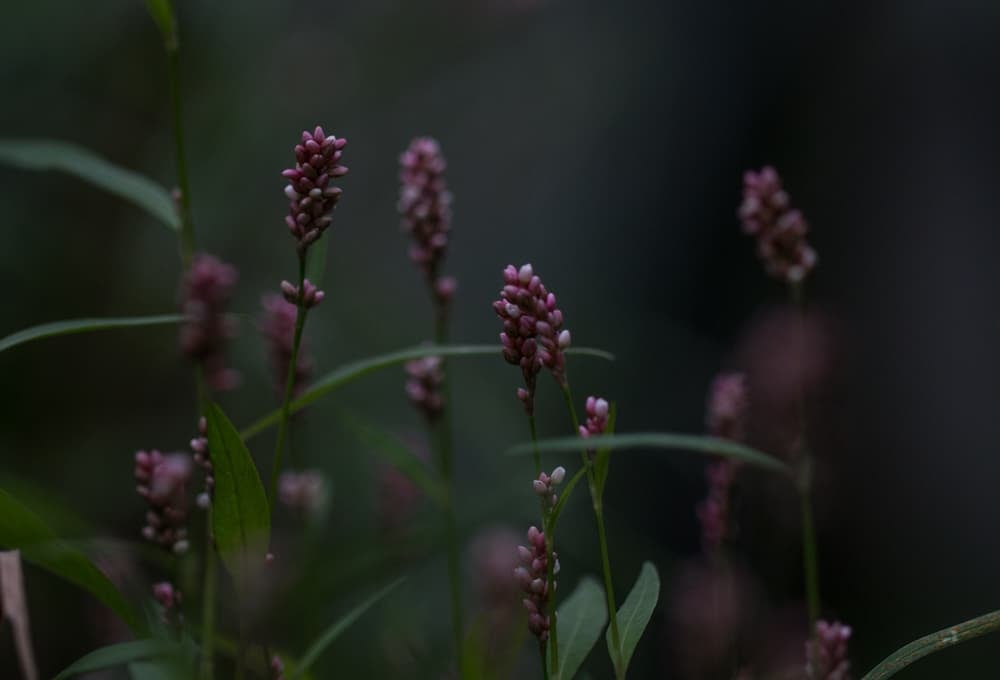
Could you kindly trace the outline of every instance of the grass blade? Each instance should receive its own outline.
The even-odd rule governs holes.
[[[606,639],[611,659],[620,658],[622,678],[626,675],[629,664],[638,643],[647,626],[658,601],[660,588],[660,580],[655,566],[649,562],[645,562],[631,591],[620,608],[617,616],[619,624],[621,649],[614,651],[610,629],[606,632]]]
[[[217,404],[211,403],[206,412],[209,447],[215,478],[212,519],[215,542],[222,561],[233,576],[239,588],[247,587],[264,564],[269,542],[270,526],[270,509],[261,480],[251,455],[232,424]]]
[[[583,444],[589,449],[654,449],[687,451],[730,458],[768,470],[791,474],[791,467],[774,457],[744,445],[728,440],[705,436],[655,432],[592,436],[584,441],[579,437],[568,437],[545,439],[538,442],[538,449],[542,452],[579,452]],[[511,455],[531,454],[533,443],[527,442],[512,447],[507,453]]]
[[[309,647],[289,674],[287,680],[294,680],[302,676],[327,648],[331,644],[369,609],[402,583],[406,578],[400,578],[381,589],[328,627]]]
[[[429,356],[454,357],[481,356],[500,356],[501,348],[496,345],[448,345],[442,346],[422,345],[374,357],[358,360],[344,365],[323,376],[308,390],[290,403],[290,413],[294,413],[313,403],[327,394],[373,372],[398,365],[411,360]],[[253,423],[241,432],[241,437],[246,440],[277,424],[281,417],[281,409],[276,409]],[[613,361],[615,356],[605,351],[591,348],[570,348],[567,353],[600,358]]]
[[[46,323],[19,331],[0,339],[0,352],[31,341],[57,336],[122,328],[174,324],[184,321],[185,317],[179,314],[160,315],[136,317],[100,318],[91,318],[61,321]]]
[[[159,639],[145,639],[111,645],[97,649],[85,655],[67,667],[56,676],[53,680],[61,680],[85,673],[131,663],[135,661],[177,654],[180,648],[175,644]]]
[[[552,680],[570,680],[574,678],[595,644],[608,620],[604,591],[598,582],[591,577],[584,577],[573,592],[557,610],[557,618],[559,629],[559,671],[551,674]]]
[[[180,221],[174,203],[168,191],[164,187],[142,175],[115,165],[94,153],[77,145],[56,140],[38,139],[0,139],[0,162],[24,169],[38,171],[55,170],[70,174],[136,205],[174,231],[180,230]]]

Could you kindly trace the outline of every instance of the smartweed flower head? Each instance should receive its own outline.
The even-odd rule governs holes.
[[[281,503],[295,513],[303,517],[315,516],[321,512],[326,505],[329,495],[326,481],[321,472],[317,470],[309,470],[295,471],[289,470],[280,474],[278,485],[278,497]]]
[[[529,263],[517,268],[509,264],[503,272],[504,286],[498,299],[493,304],[494,310],[503,323],[503,331],[500,336],[505,361],[520,367],[526,385],[516,393],[530,416],[534,410],[534,397],[537,375],[544,368],[549,369],[560,386],[566,386],[565,363],[565,350],[571,343],[570,332],[563,328],[563,312],[558,308],[555,295],[548,291]]]
[[[205,486],[203,491],[197,496],[197,505],[204,510],[209,507],[214,489],[214,468],[210,456],[207,435],[207,420],[202,416],[198,423],[198,435],[190,441],[190,447],[193,452],[192,458],[195,464],[203,470]]]
[[[284,192],[290,202],[289,213],[286,219],[286,225],[297,243],[297,248],[300,258],[304,256],[309,246],[317,240],[333,221],[330,214],[340,199],[342,192],[341,188],[330,185],[332,181],[347,174],[348,168],[339,163],[347,140],[331,135],[327,136],[322,127],[318,126],[312,132],[303,131],[300,143],[294,147],[296,166],[285,170],[281,173],[288,181]]]
[[[581,438],[587,438],[593,435],[599,435],[605,433],[607,427],[610,408],[609,402],[603,398],[593,396],[589,396],[586,401],[585,405],[586,421],[578,427]]]
[[[293,349],[297,310],[296,306],[280,295],[270,294],[262,298],[263,312],[259,319],[257,328],[264,339],[275,392],[278,396],[283,395]],[[293,382],[293,395],[300,395],[313,375],[314,364],[303,337],[298,351]]]
[[[408,378],[406,384],[406,393],[412,404],[420,410],[429,421],[435,421],[442,413],[444,406],[444,397],[442,391],[442,386],[444,379],[443,363],[440,357],[434,356],[428,356],[405,363],[405,370]]]
[[[235,268],[208,254],[200,253],[194,256],[190,267],[182,279],[181,302],[181,311],[187,318],[180,331],[180,344],[182,352],[202,368],[206,381],[212,389],[222,391],[235,388],[239,382],[239,373],[226,367],[226,351],[228,343],[236,335],[236,324],[226,313],[239,274]]]
[[[848,642],[852,634],[852,628],[837,621],[829,622],[820,619],[816,624],[815,637],[806,643],[806,653],[807,659],[806,672],[808,680],[850,680],[851,676],[848,655]]]
[[[515,578],[525,596],[522,602],[528,613],[528,628],[542,643],[548,639],[551,622],[547,612],[550,594],[548,580],[548,559],[545,534],[532,525],[527,532],[528,546],[521,546],[517,548],[520,564],[514,571]],[[551,558],[555,561],[553,571],[554,575],[559,572],[558,556],[554,551]],[[552,588],[556,588],[556,583],[553,579]]]
[[[190,455],[178,453],[164,455],[156,450],[136,452],[134,473],[137,493],[145,499],[149,506],[146,516],[146,525],[142,531],[143,538],[178,554],[187,552],[188,546],[186,522],[190,506],[187,487],[191,477],[192,465]]]
[[[532,482],[533,491],[543,499],[545,507],[554,507],[559,499],[555,489],[564,481],[566,474],[566,469],[560,466],[553,470],[551,474],[541,472],[537,478]]]
[[[746,171],[743,182],[743,199],[738,212],[745,233],[757,238],[757,252],[769,276],[785,283],[796,284],[804,280],[816,265],[817,256],[805,238],[810,227],[800,212],[792,208],[789,196],[783,188],[781,179],[773,167],[767,166],[757,172]]]

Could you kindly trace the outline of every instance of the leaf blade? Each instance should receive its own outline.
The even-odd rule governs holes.
[[[553,680],[572,680],[597,641],[608,619],[603,588],[593,577],[586,576],[580,581],[576,588],[557,610],[559,663],[558,672],[552,674]]]
[[[647,626],[658,601],[660,588],[660,581],[658,573],[654,565],[648,561],[643,563],[636,581],[625,601],[619,609],[617,616],[620,636],[621,648],[615,651],[610,628],[606,633],[606,642],[612,659],[619,658],[622,666],[620,675],[625,676],[627,669],[636,647]]]
[[[63,680],[82,673],[104,669],[133,662],[139,660],[153,658],[177,653],[177,645],[158,639],[146,639],[114,644],[96,649],[86,654],[61,671],[53,680]]]
[[[290,403],[290,413],[294,413],[313,403],[327,394],[373,372],[401,364],[407,361],[430,356],[459,357],[501,355],[501,347],[496,345],[422,345],[350,362],[328,373],[313,384],[311,388]],[[276,409],[256,421],[241,431],[241,436],[245,441],[277,424],[281,417],[281,409]],[[570,348],[567,353],[600,358],[610,361],[614,361],[614,355],[603,350],[592,348]]]
[[[680,450],[730,458],[773,471],[791,474],[791,468],[785,463],[770,455],[744,445],[729,440],[705,436],[655,432],[641,432],[624,434],[594,436],[586,440],[588,448],[600,448],[619,449],[636,448],[674,450]],[[578,437],[562,437],[540,440],[537,445],[540,452],[579,452],[583,440]],[[529,442],[516,445],[507,451],[507,455],[523,455],[532,451],[533,444]]]
[[[161,185],[140,174],[113,164],[91,151],[71,143],[47,139],[0,139],[0,162],[27,170],[42,171],[52,170],[67,173],[134,204],[174,231],[179,231],[180,220],[169,192]]]
[[[216,547],[224,564],[242,588],[263,565],[270,536],[270,508],[259,474],[250,453],[232,424],[218,405],[211,402],[206,411],[209,446],[215,480],[212,511],[213,529]]]
[[[121,328],[176,324],[185,320],[185,316],[180,314],[166,314],[138,317],[90,318],[50,322],[21,330],[0,339],[0,352],[4,351],[25,343],[51,337]]]
[[[50,572],[86,590],[117,614],[133,631],[142,631],[137,615],[111,581],[102,573],[80,552],[57,538],[41,518],[4,490],[0,489],[0,545],[10,549],[19,549],[24,560]]]

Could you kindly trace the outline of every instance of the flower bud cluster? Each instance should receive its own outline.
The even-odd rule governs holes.
[[[304,279],[302,287],[302,303],[304,307],[308,309],[316,306],[325,298],[325,293],[317,288],[309,279]],[[282,295],[286,301],[293,305],[298,305],[300,296],[299,287],[284,279],[280,285]]]
[[[297,313],[297,307],[285,298],[275,294],[262,297],[263,313],[258,322],[258,330],[264,338],[275,392],[279,396],[284,394],[288,370],[292,355]],[[303,337],[299,347],[293,381],[293,395],[299,395],[304,389],[313,373],[313,362]]]
[[[281,473],[278,485],[278,497],[281,503],[297,514],[304,517],[313,516],[322,511],[326,503],[328,496],[327,484],[322,474],[317,470],[310,470],[294,471],[290,470]]]
[[[452,195],[448,190],[444,172],[447,165],[437,141],[428,137],[413,139],[408,149],[400,155],[400,177],[401,187],[398,208],[402,218],[402,229],[412,236],[413,241],[409,253],[410,258],[423,272],[433,293],[439,302],[444,304],[451,300],[456,286],[454,278],[440,275],[440,269],[447,251],[451,226],[451,209]]]
[[[202,416],[198,423],[198,435],[190,441],[190,447],[193,452],[193,460],[196,465],[201,468],[204,474],[205,486],[204,491],[197,496],[197,505],[204,510],[209,507],[214,490],[214,468],[210,456],[207,435],[207,420]]]
[[[429,356],[407,362],[405,366],[405,370],[408,377],[405,389],[408,397],[413,405],[422,411],[427,419],[432,421],[437,419],[443,411],[444,405],[444,399],[442,391],[442,385],[444,381],[443,363],[441,358],[437,356]]]
[[[278,655],[273,655],[271,659],[269,667],[270,673],[270,680],[284,680],[284,674],[285,666],[281,659]]]
[[[532,525],[527,532],[529,547],[518,546],[518,553],[521,564],[514,571],[515,578],[526,597],[521,601],[528,612],[528,628],[540,641],[545,642],[548,638],[551,621],[548,615],[548,603],[550,595],[548,580],[548,561],[545,534]],[[559,565],[557,554],[552,551],[553,567],[553,574],[559,574]],[[556,589],[556,583],[553,578],[552,589]]]
[[[533,413],[535,388],[537,375],[543,368],[548,368],[554,377],[561,385],[565,385],[565,359],[564,352],[571,342],[570,331],[563,329],[563,313],[557,306],[555,294],[549,293],[529,263],[519,269],[509,264],[503,272],[504,286],[498,299],[493,304],[494,310],[503,323],[503,331],[500,336],[503,348],[503,356],[508,363],[520,366],[526,386],[517,393],[529,415]]]
[[[141,532],[144,538],[178,554],[184,553],[188,548],[186,521],[189,509],[187,486],[192,474],[191,458],[186,454],[177,453],[165,455],[156,450],[136,452],[134,473],[137,493],[145,499],[149,506],[146,516],[146,525]]]
[[[239,382],[239,374],[226,366],[226,350],[228,343],[236,334],[236,326],[233,320],[226,315],[226,308],[231,299],[239,275],[235,268],[210,255],[201,253],[195,255],[188,270],[183,277],[181,295],[181,311],[187,318],[180,331],[180,345],[182,352],[195,362],[201,365],[207,382],[212,389],[222,391],[235,388]]]
[[[767,166],[758,172],[748,171],[744,175],[743,198],[738,214],[743,224],[744,233],[757,237],[757,252],[768,274],[775,279],[791,284],[801,282],[816,265],[817,255],[805,239],[810,227],[800,212],[792,208],[789,196],[783,188],[781,179],[773,167]]]
[[[152,585],[152,594],[155,601],[160,604],[163,610],[162,614],[164,622],[170,622],[179,623],[181,619],[180,611],[180,607],[182,600],[182,595],[180,590],[175,588],[173,584],[169,582],[159,582]]]
[[[552,471],[551,476],[543,472],[532,483],[533,491],[542,498],[544,507],[553,507],[557,504],[558,497],[555,490],[565,479],[566,471],[561,465]]]
[[[286,218],[286,225],[297,242],[297,248],[301,258],[309,246],[317,240],[333,221],[330,214],[340,199],[342,192],[341,188],[330,185],[331,180],[347,175],[348,168],[339,164],[346,139],[326,135],[322,127],[317,126],[313,132],[303,131],[300,143],[294,149],[297,164],[294,168],[283,170],[282,175],[290,182],[285,188],[285,194],[290,202],[289,214]]]
[[[816,621],[815,637],[806,643],[806,650],[807,660],[806,673],[808,680],[849,680],[851,676],[847,649],[849,640],[852,634],[852,628],[837,621],[831,623],[823,620]]]
[[[746,379],[743,373],[723,373],[715,377],[710,387],[706,413],[706,423],[709,433],[714,436],[735,441],[744,441],[746,434],[746,418],[748,407]]]
[[[587,438],[593,435],[599,435],[605,433],[610,409],[609,402],[603,398],[593,396],[589,396],[586,401],[585,407],[587,418],[584,424],[580,425],[579,430],[581,438]]]

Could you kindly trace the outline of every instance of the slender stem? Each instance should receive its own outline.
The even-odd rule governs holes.
[[[620,658],[618,654],[621,648],[621,639],[617,617],[617,611],[606,531],[603,515],[603,489],[598,486],[591,459],[586,450],[582,448],[581,452],[583,464],[587,471],[588,484],[597,526],[605,593],[610,623],[612,642],[615,652],[614,664],[617,678],[624,678],[624,670],[620,666]],[[561,386],[564,399],[573,424],[574,432],[578,434],[580,426],[568,380],[564,379]]]
[[[863,676],[862,680],[881,680],[888,678],[922,658],[966,641],[1000,630],[1000,609],[925,636],[911,642],[894,652]]]
[[[550,676],[548,664],[547,659],[547,651],[546,653],[547,643],[545,642],[539,641],[539,648],[544,680],[549,680]]]
[[[304,303],[305,285],[304,287],[306,259],[303,253],[299,257],[299,277],[296,321],[290,358],[287,373],[276,444],[272,465],[268,499],[273,511],[277,493],[277,486],[281,468],[290,417],[290,409],[297,370],[297,359],[307,314],[307,309]]]
[[[531,440],[533,447],[533,457],[535,466],[536,476],[540,475],[542,471],[540,453],[538,446],[537,428],[534,413],[530,413],[528,417]]]
[[[803,563],[807,608],[810,626],[810,637],[815,629],[815,625],[820,615],[821,604],[819,586],[817,543],[815,533],[810,485],[805,482],[799,489],[801,504],[801,515],[803,538]]]
[[[454,500],[453,479],[453,448],[450,409],[451,405],[446,366],[446,362],[442,359],[441,368],[444,379],[441,386],[444,400],[444,407],[437,421],[432,428],[436,433],[439,467],[444,489],[444,506],[447,540],[447,557],[451,614],[453,634],[460,677],[465,677],[464,631],[461,574],[460,549]],[[436,306],[435,343],[441,345],[447,344],[447,313],[444,307],[446,303],[439,301]]]
[[[191,194],[185,152],[182,99],[180,75],[179,48],[176,39],[167,41],[168,74],[173,118],[177,183],[180,194],[179,200],[181,224],[180,237],[180,248],[182,260],[185,268],[190,264],[194,250],[194,238],[191,211]]]
[[[202,617],[200,663],[199,680],[211,680],[214,673],[214,658],[213,653],[216,607],[217,572],[216,557],[212,525],[212,507],[210,503],[206,511],[206,527],[204,569],[204,579],[202,589]]]

